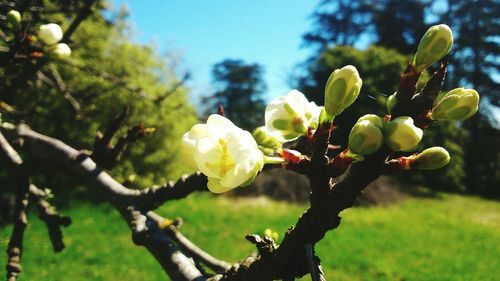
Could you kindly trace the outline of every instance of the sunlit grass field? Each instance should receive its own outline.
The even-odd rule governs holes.
[[[500,203],[476,198],[453,195],[443,195],[438,198],[426,199],[420,198],[408,199],[401,203],[385,207],[355,208],[344,212],[340,228],[331,232],[317,246],[328,280],[500,280]],[[52,252],[45,226],[32,213],[26,235],[21,280],[168,280],[160,267],[144,249],[133,245],[126,225],[114,210],[104,205],[80,204],[62,212],[72,217],[74,224],[65,230],[66,250],[57,254]],[[306,206],[275,202],[265,198],[251,199],[236,199],[225,197],[215,197],[208,194],[196,194],[182,201],[168,203],[158,211],[166,217],[181,216],[184,220],[183,233],[216,257],[235,262],[255,250],[243,237],[249,233],[262,232],[265,228],[270,227],[282,233],[293,224]],[[0,275],[3,280],[5,274],[4,263],[6,259],[5,251],[11,227],[0,229]]]

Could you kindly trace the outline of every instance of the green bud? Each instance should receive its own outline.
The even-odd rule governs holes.
[[[273,229],[268,228],[264,230],[264,235],[270,238],[271,238],[275,241],[277,241],[279,238],[279,234],[275,231],[271,230]]]
[[[71,54],[71,50],[69,46],[65,43],[59,43],[50,47],[48,50],[50,53],[51,54],[58,58],[66,58],[70,56]]]
[[[368,121],[381,130],[383,129],[384,124],[386,121],[378,116],[374,114],[366,114],[358,119],[356,123],[367,120]]]
[[[270,133],[266,128],[265,126],[262,126],[255,129],[252,134],[254,138],[258,144],[267,147],[272,147],[280,143],[278,139],[270,134]]]
[[[423,136],[423,130],[415,126],[412,117],[403,116],[395,119],[390,122],[385,126],[384,131],[385,142],[392,150],[397,151],[410,151],[416,149]]]
[[[349,140],[348,144],[349,150],[357,154],[363,155],[367,155],[371,154],[375,152],[382,146],[383,142],[383,136],[381,130],[382,125],[382,121],[375,118],[381,119],[379,116],[369,114],[362,117],[358,121],[353,127],[349,135]]]
[[[21,14],[16,10],[10,10],[7,14],[7,20],[8,24],[9,24],[13,27],[17,27],[20,25],[21,21]]]
[[[426,149],[420,153],[413,157],[413,161],[411,163],[411,168],[431,170],[438,169],[448,164],[450,160],[450,156],[446,149],[442,147],[436,147],[438,146]]]
[[[435,100],[431,115],[432,120],[453,120],[460,121],[465,120],[469,118],[475,114],[478,110],[479,100],[479,95],[476,91],[472,89],[456,88],[445,94],[440,98]]]
[[[453,43],[453,39],[452,32],[449,26],[445,24],[441,24],[430,27],[424,35],[421,40],[414,58],[414,64],[418,71],[423,71],[428,67],[448,54],[451,49]]]
[[[388,113],[391,114],[392,109],[393,109],[396,104],[396,93],[395,93],[391,95],[390,95],[387,100],[386,103],[386,108]]]
[[[362,85],[362,81],[356,68],[350,64],[340,69],[333,71],[326,84],[325,91],[325,108],[329,116],[333,117],[339,115],[357,99]]]

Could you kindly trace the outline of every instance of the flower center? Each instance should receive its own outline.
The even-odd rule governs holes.
[[[219,173],[221,177],[228,173],[227,172],[235,167],[235,163],[232,160],[229,155],[227,146],[227,142],[225,139],[221,138],[219,139],[219,143],[221,146],[222,150],[221,157],[219,165]]]

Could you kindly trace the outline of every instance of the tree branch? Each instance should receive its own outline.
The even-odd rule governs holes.
[[[47,227],[49,235],[53,248],[54,252],[58,252],[62,251],[65,247],[61,228],[62,226],[66,227],[71,224],[71,218],[64,216],[60,215],[52,205],[47,201],[44,198],[48,196],[46,192],[32,184],[29,186],[29,191],[31,199],[37,203],[38,207],[39,216],[40,220],[44,221]]]
[[[60,141],[40,134],[33,131],[24,125],[15,126],[4,122],[0,128],[9,137],[16,138],[20,137],[24,139],[27,148],[31,150],[35,156],[42,160],[47,158],[54,159],[66,164],[90,183],[100,188],[105,198],[116,208],[131,227],[135,235],[134,242],[144,246],[158,261],[174,281],[201,281],[206,279],[196,267],[193,261],[178,249],[177,245],[160,230],[156,221],[149,219],[141,222],[138,218],[144,215],[131,204],[134,198],[138,197],[141,193],[137,190],[128,189],[116,181],[106,173],[99,169],[91,158]],[[21,250],[14,249],[22,249],[22,240],[17,239],[24,230],[26,215],[22,208],[15,215],[21,214],[18,227],[16,227],[11,242],[13,250],[9,252],[9,261],[12,260],[12,273],[20,272],[20,264],[15,262],[19,260]],[[143,237],[137,237],[137,233],[145,230]],[[25,188],[30,188],[28,182]],[[147,227],[144,229],[142,223]],[[27,205],[27,196],[25,201]]]
[[[29,191],[29,177],[27,173],[22,160],[18,153],[12,147],[0,131],[0,145],[2,158],[7,158],[9,163],[8,168],[10,169],[11,181],[13,184],[16,191],[16,197],[14,215],[14,225],[7,249],[8,260],[6,267],[6,275],[8,281],[15,281],[22,270],[21,260],[23,249],[23,242],[24,232],[27,225],[27,214]]]
[[[144,210],[153,210],[159,207],[165,202],[169,200],[175,200],[183,198],[196,191],[208,191],[207,186],[207,177],[199,172],[190,175],[181,177],[176,183],[170,181],[159,187],[153,187],[141,190],[140,193],[134,200],[135,205]]]
[[[211,269],[218,273],[223,273],[227,271],[231,268],[231,264],[224,261],[218,259],[207,253],[201,249],[180,233],[175,226],[172,224],[161,229],[169,237],[188,255],[199,261],[204,264]],[[157,225],[162,225],[165,219],[155,213],[151,211],[147,213],[147,217],[153,221],[157,222]]]

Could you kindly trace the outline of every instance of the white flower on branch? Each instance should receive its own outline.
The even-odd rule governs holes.
[[[44,44],[49,45],[53,45],[60,41],[63,37],[63,32],[61,28],[58,24],[52,23],[48,23],[50,24],[41,25],[38,30],[37,36],[39,40],[41,40]]]
[[[278,136],[283,142],[295,139],[302,135],[306,135],[309,129],[314,130],[318,127],[318,120],[322,107],[317,106],[314,102],[309,102],[303,94],[297,90],[293,90],[286,95],[275,99],[267,105],[265,112],[265,121],[268,131]]]
[[[184,134],[182,141],[182,155],[184,160],[193,168],[198,169],[208,177],[208,186],[209,190],[215,193],[222,193],[243,185],[247,185],[251,183],[257,174],[261,171],[264,164],[264,158],[263,154],[259,149],[256,142],[250,133],[236,126],[228,119],[218,114],[214,114],[209,116],[206,124],[197,124],[193,126],[191,130]]]

